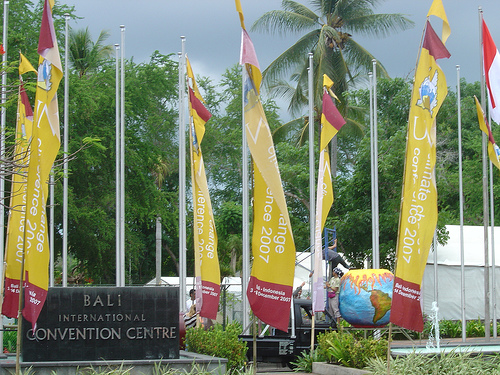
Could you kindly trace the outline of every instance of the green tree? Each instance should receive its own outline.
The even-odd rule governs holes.
[[[178,232],[177,166],[169,170],[159,188],[157,174],[158,160],[175,160],[177,156],[176,140],[177,96],[177,64],[169,57],[155,52],[148,63],[137,64],[127,61],[125,79],[126,102],[125,199],[126,264],[127,280],[143,282],[155,277],[155,239],[156,217],[162,217],[163,248],[167,254],[163,258],[163,275],[177,275],[176,263],[168,253],[177,254]],[[71,174],[69,178],[69,249],[80,261],[79,265],[96,283],[114,283],[115,277],[115,84],[115,71],[114,62],[110,61],[84,79],[75,74],[70,75],[70,153],[79,147],[84,137],[90,137],[101,140],[101,147],[91,147],[80,152],[77,157],[69,163]],[[61,187],[58,183],[58,202],[61,197]]]
[[[93,43],[89,29],[88,28],[75,30],[71,28],[69,35],[69,59],[74,69],[77,71],[80,78],[90,71],[94,71],[97,69],[111,56],[113,49],[111,45],[105,45],[104,42],[110,35],[108,31],[101,31],[96,41]]]

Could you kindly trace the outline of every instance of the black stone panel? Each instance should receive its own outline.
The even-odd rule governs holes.
[[[179,293],[177,287],[74,287],[60,288],[49,288],[47,299],[39,317],[36,332],[32,331],[30,322],[23,320],[23,333],[22,354],[24,362],[51,361],[130,360],[151,359],[179,359]]]

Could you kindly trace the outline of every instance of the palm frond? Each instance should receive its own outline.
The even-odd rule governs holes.
[[[373,2],[368,0],[339,0],[335,2],[335,7],[331,11],[334,15],[342,18],[346,23],[350,23],[353,18],[374,14],[373,8],[374,8]]]
[[[273,61],[269,65],[263,72],[263,81],[264,87],[283,76],[287,76],[294,67],[303,63],[307,58],[307,54],[314,49],[315,45],[317,42],[320,29],[314,30],[302,37],[293,45],[287,49]]]
[[[346,118],[346,125],[342,128],[345,133],[351,134],[359,138],[363,136],[366,129],[364,124],[366,124],[367,109],[365,107],[361,107],[353,105],[349,105],[348,110]]]
[[[252,31],[261,31],[268,32],[272,34],[282,35],[286,35],[293,32],[299,32],[310,29],[318,25],[318,17],[313,13],[308,15],[282,10],[275,10],[264,13],[259,19],[257,19],[254,23],[251,28]]]
[[[277,81],[270,84],[269,85],[267,90],[271,97],[282,98],[280,99],[290,100],[293,95],[295,88],[290,85],[290,83],[284,80],[277,80]]]
[[[308,118],[305,124],[301,129],[300,133],[298,135],[297,142],[297,146],[301,147],[302,146],[309,140],[309,123]]]
[[[113,51],[114,50],[112,45],[105,45],[104,43],[110,36],[111,35],[109,31],[105,30],[103,30],[99,35],[95,43],[94,44],[94,49],[98,50],[99,59],[105,59],[111,56],[111,55]]]
[[[365,15],[349,19],[349,23],[345,23],[345,30],[362,35],[380,37],[386,37],[393,31],[402,31],[410,29],[414,26],[414,22],[410,20],[401,14],[373,14],[369,15]]]
[[[287,122],[287,123],[281,125],[281,126],[274,130],[273,134],[273,138],[275,142],[279,142],[288,140],[294,143],[297,143],[296,135],[298,134],[304,125],[304,117],[299,117]]]
[[[357,71],[368,74],[371,70],[373,66],[372,60],[376,58],[368,51],[351,38],[346,46],[345,53],[349,65],[352,66],[357,67]],[[377,60],[377,76],[382,77],[387,77],[389,76],[384,66]]]
[[[99,36],[96,42],[94,43],[88,27],[87,28],[75,30],[71,28],[70,33],[69,57],[74,69],[79,73],[80,77],[84,76],[89,71],[97,69],[101,64],[105,60],[110,56],[113,50],[112,45],[104,45],[104,41],[111,35],[108,31],[102,31]]]
[[[296,86],[288,108],[289,112],[294,116],[298,116],[304,109],[308,103],[308,66],[309,66],[307,57],[302,64],[298,68],[294,75],[294,79],[296,82]]]
[[[307,17],[315,21],[319,18],[313,11],[302,4],[298,2],[291,0],[283,0],[282,3],[282,8],[287,11],[299,14]]]

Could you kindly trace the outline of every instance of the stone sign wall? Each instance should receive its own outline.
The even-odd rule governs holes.
[[[37,323],[36,331],[32,331],[31,322],[23,321],[23,334],[22,353],[24,362],[51,361],[59,361],[135,359],[168,359],[179,358],[179,296],[177,287],[59,287],[49,289],[47,299]]]

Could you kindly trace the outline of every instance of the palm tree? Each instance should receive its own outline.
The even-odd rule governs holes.
[[[309,53],[313,53],[313,92],[315,115],[315,123],[319,124],[322,109],[321,100],[323,92],[323,73],[334,81],[332,90],[341,101],[336,104],[348,123],[343,128],[343,133],[350,133],[357,139],[363,135],[363,127],[360,121],[364,116],[364,111],[354,107],[349,108],[343,94],[356,82],[356,78],[365,77],[372,67],[374,56],[353,39],[353,35],[385,36],[391,31],[405,30],[413,26],[413,22],[400,14],[375,14],[373,8],[382,0],[309,0],[314,11],[302,4],[292,0],[282,0],[282,10],[273,10],[262,15],[253,25],[251,29],[286,35],[292,33],[306,32],[296,43],[287,49],[263,71],[263,84],[271,93],[289,100],[289,112],[296,117],[308,105],[308,81]],[[298,117],[275,130],[274,138],[289,137],[294,134],[301,146],[307,138],[308,117]],[[337,136],[332,140],[331,155],[331,171],[335,179],[337,168]],[[377,73],[381,76],[389,76],[383,66],[377,62]],[[290,83],[282,78],[291,73]]]
[[[74,69],[78,72],[80,78],[87,74],[89,72],[98,69],[104,61],[110,57],[113,51],[112,45],[103,45],[104,41],[111,35],[108,31],[102,31],[94,44],[88,28],[78,30],[70,30],[70,34],[69,57]]]
[[[321,109],[322,86],[322,74],[327,74],[334,82],[333,90],[339,99],[358,76],[365,76],[371,69],[374,56],[354,40],[353,35],[362,35],[385,36],[391,31],[405,30],[413,26],[413,22],[400,14],[374,14],[373,9],[381,0],[310,0],[313,11],[302,4],[292,0],[282,0],[282,10],[273,10],[262,15],[252,26],[252,30],[283,34],[306,32],[296,43],[287,49],[263,71],[263,82],[265,87],[272,90],[276,94],[290,100],[289,109],[292,114],[297,114],[307,105],[308,69],[308,54],[313,52],[314,74],[314,101],[316,109]],[[387,72],[379,63],[377,70],[380,75],[387,76]],[[347,111],[346,106],[341,102],[339,106],[344,115]],[[283,77],[290,74],[292,83],[286,82]]]

